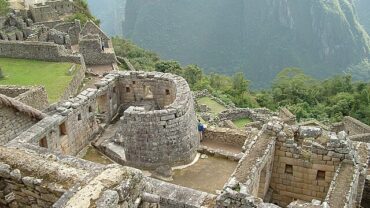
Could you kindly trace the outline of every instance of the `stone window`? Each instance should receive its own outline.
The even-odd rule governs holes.
[[[48,146],[47,142],[47,138],[45,137],[40,140],[39,141],[39,146],[45,148],[49,147]]]
[[[126,92],[129,93],[130,91],[130,87],[126,87]]]
[[[132,81],[132,85],[133,83],[135,86],[136,82],[137,81]]]
[[[285,169],[285,173],[291,175],[293,175],[293,166],[288,164],[286,164]]]
[[[116,93],[116,87],[113,87],[113,93]]]
[[[78,121],[82,120],[81,114],[78,114]]]
[[[89,113],[93,112],[92,106],[89,106]]]
[[[170,90],[168,89],[166,89],[166,95],[170,95]]]
[[[317,180],[325,180],[325,175],[326,175],[325,171],[318,170],[317,173],[316,181]]]
[[[67,129],[65,123],[62,123],[59,127],[60,132],[60,136],[64,136],[67,135]]]

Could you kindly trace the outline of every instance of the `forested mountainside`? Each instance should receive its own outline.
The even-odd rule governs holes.
[[[354,0],[356,7],[360,23],[364,26],[368,33],[370,33],[370,1],[368,0]]]
[[[205,68],[207,72],[214,71],[230,74],[237,71],[243,71],[256,87],[266,87],[279,71],[285,67],[296,66],[304,69],[306,73],[322,78],[343,72],[348,66],[356,64],[369,55],[369,37],[357,20],[357,15],[350,0],[321,0],[307,1],[285,0],[177,0],[127,0],[125,21],[123,30],[125,37],[131,39],[142,47],[156,51],[165,59],[175,59],[184,64],[195,63]]]
[[[125,17],[125,12],[126,0],[87,0],[87,1],[92,12],[97,18],[101,20],[101,24],[100,25],[105,32],[111,36],[121,35],[122,37],[122,31],[123,24]]]

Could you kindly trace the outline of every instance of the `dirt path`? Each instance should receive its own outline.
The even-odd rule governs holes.
[[[345,196],[347,195],[350,188],[350,185],[353,178],[354,169],[353,165],[349,164],[343,163],[340,169],[338,177],[336,178],[336,182],[335,187],[331,194],[330,193],[330,198],[329,203],[330,207],[344,207],[345,205],[346,200]]]

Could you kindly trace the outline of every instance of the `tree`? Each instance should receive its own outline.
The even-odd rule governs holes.
[[[232,83],[233,89],[236,94],[242,94],[244,92],[249,91],[249,81],[245,79],[244,73],[240,72],[233,74]]]
[[[155,64],[155,70],[159,72],[168,73],[176,74],[178,75],[182,75],[182,69],[180,65],[177,61],[172,61],[172,60],[170,61],[161,61]]]
[[[183,76],[187,81],[192,88],[198,81],[201,81],[203,77],[203,73],[201,68],[200,68],[196,65],[189,65],[185,67],[183,71]]]

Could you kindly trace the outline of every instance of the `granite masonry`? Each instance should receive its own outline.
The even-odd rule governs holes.
[[[80,88],[88,68],[103,65],[113,69],[117,61],[110,38],[93,22],[88,22],[83,26],[77,21],[64,21],[78,9],[73,0],[17,0],[10,3],[18,5],[7,17],[0,17],[0,57],[35,59],[46,61],[61,61],[75,63],[70,71],[75,71],[73,79],[62,97],[62,101],[49,106],[45,89],[41,87],[0,86],[0,207],[9,208],[27,207],[36,208],[52,207],[57,208],[212,208],[271,208],[278,207],[301,208],[313,208],[366,207],[370,201],[368,167],[369,159],[370,127],[351,117],[345,117],[342,122],[326,126],[316,122],[297,123],[294,115],[286,107],[275,113],[267,109],[236,108],[232,103],[225,103],[207,91],[192,93],[185,79],[175,75],[156,72],[126,71],[115,71],[103,74],[93,86]],[[209,157],[220,157],[225,160],[232,160],[237,166],[221,189],[211,193],[180,186],[163,181],[172,179],[173,170],[181,168],[191,168],[200,161]],[[78,158],[80,152],[91,144],[114,164],[104,165]],[[228,109],[216,115],[207,115],[208,106],[198,105],[195,99],[206,96]],[[200,141],[200,136],[197,130],[196,110],[210,122]],[[232,120],[247,118],[253,121],[241,129],[236,129]]]

